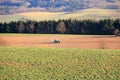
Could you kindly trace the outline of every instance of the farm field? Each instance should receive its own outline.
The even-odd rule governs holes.
[[[7,47],[3,46],[5,47],[0,47],[0,79],[3,80],[119,80],[120,78],[120,54],[120,50],[110,50],[92,49],[87,49],[59,48],[39,48],[21,47]]]
[[[116,37],[116,38],[112,35],[103,35],[105,36],[99,35],[71,35],[47,34],[0,34],[0,80],[119,80],[120,78],[120,50],[120,37]],[[54,44],[51,42],[55,39],[58,39],[62,42],[59,44]]]
[[[15,21],[24,20],[22,21],[29,20],[41,21],[48,20],[52,20],[67,19],[74,19],[78,20],[89,19],[97,20],[104,19],[112,18],[113,19],[120,18],[120,10],[116,10],[100,9],[87,9],[83,10],[75,12],[70,13],[68,12],[28,12],[16,14],[8,15],[0,15],[0,22],[6,22]]]
[[[0,45],[5,46],[12,46],[27,47],[49,48],[82,48],[97,49],[120,49],[120,37],[114,37],[114,35],[108,35],[110,36],[106,35],[102,36],[103,35],[88,35],[84,36],[80,35],[52,35],[54,34],[49,35],[45,34],[47,35],[42,34],[44,35],[34,34],[25,34],[27,35],[19,34],[1,34],[0,37]],[[54,44],[51,42],[55,39],[58,39],[62,42],[59,44]]]

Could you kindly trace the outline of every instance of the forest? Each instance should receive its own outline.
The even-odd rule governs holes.
[[[66,20],[62,20],[54,21],[56,20],[42,21],[38,21],[40,22],[34,21],[29,21],[31,20],[25,21],[10,22],[8,23],[0,23],[0,33],[26,33],[43,34],[85,34],[89,35],[87,34],[94,35],[109,35],[114,34],[114,30],[117,29],[119,29],[120,31],[120,19],[106,19],[97,21],[88,19],[89,20],[76,20],[68,19]]]

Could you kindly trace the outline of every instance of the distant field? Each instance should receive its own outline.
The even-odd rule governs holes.
[[[53,49],[45,48],[38,48],[12,47],[0,47],[0,79],[3,80],[119,80],[120,78],[120,50],[105,50],[87,49],[73,49],[65,48],[67,49],[61,48],[51,48]]]
[[[29,47],[48,48],[81,48],[96,49],[120,49],[120,37],[114,37],[114,35],[61,35],[55,34],[57,35],[51,34],[52,35],[48,34],[0,34],[0,45],[5,46],[16,46],[14,47],[18,46]],[[55,39],[58,39],[62,42],[59,44],[54,44],[51,42]]]
[[[4,22],[17,21],[22,20],[23,16],[25,19],[27,17],[24,16],[14,14],[12,15],[0,15],[0,22]]]
[[[100,9],[84,9],[86,10],[82,10],[77,12],[68,13],[62,12],[29,12],[17,14],[9,15],[0,15],[0,22],[7,22],[14,21],[23,20],[23,18],[26,19],[34,20],[39,21],[47,20],[51,20],[66,19],[71,19],[69,18],[74,19],[79,19],[77,20],[82,19],[93,19],[97,20],[102,19],[111,18],[115,19],[116,18],[120,18],[120,10],[114,10]]]

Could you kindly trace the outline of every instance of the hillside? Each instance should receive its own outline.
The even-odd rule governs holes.
[[[43,11],[47,11],[62,12],[60,11],[65,12],[70,12],[77,11],[90,8],[94,8],[107,9],[120,9],[120,0],[0,0],[0,14],[9,14],[26,12]]]
[[[22,20],[24,21],[29,20],[42,21],[47,20],[51,20],[66,19],[71,19],[69,18],[74,19],[79,19],[77,20],[81,19],[79,20],[86,19],[94,19],[96,20],[110,18],[114,18],[112,19],[120,18],[120,10],[115,10],[99,9],[84,9],[86,10],[82,10],[74,12],[68,13],[70,12],[28,12],[16,14],[10,15],[0,15],[0,22],[7,22],[14,21]]]

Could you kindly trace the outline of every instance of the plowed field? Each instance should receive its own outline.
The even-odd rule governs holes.
[[[13,46],[28,47],[36,47],[51,48],[86,48],[101,49],[120,49],[120,37],[108,36],[107,35],[103,36],[99,35],[100,36],[89,36],[73,35],[0,35],[0,45],[5,46]],[[61,42],[60,44],[56,44],[51,42],[55,39],[59,39]]]

